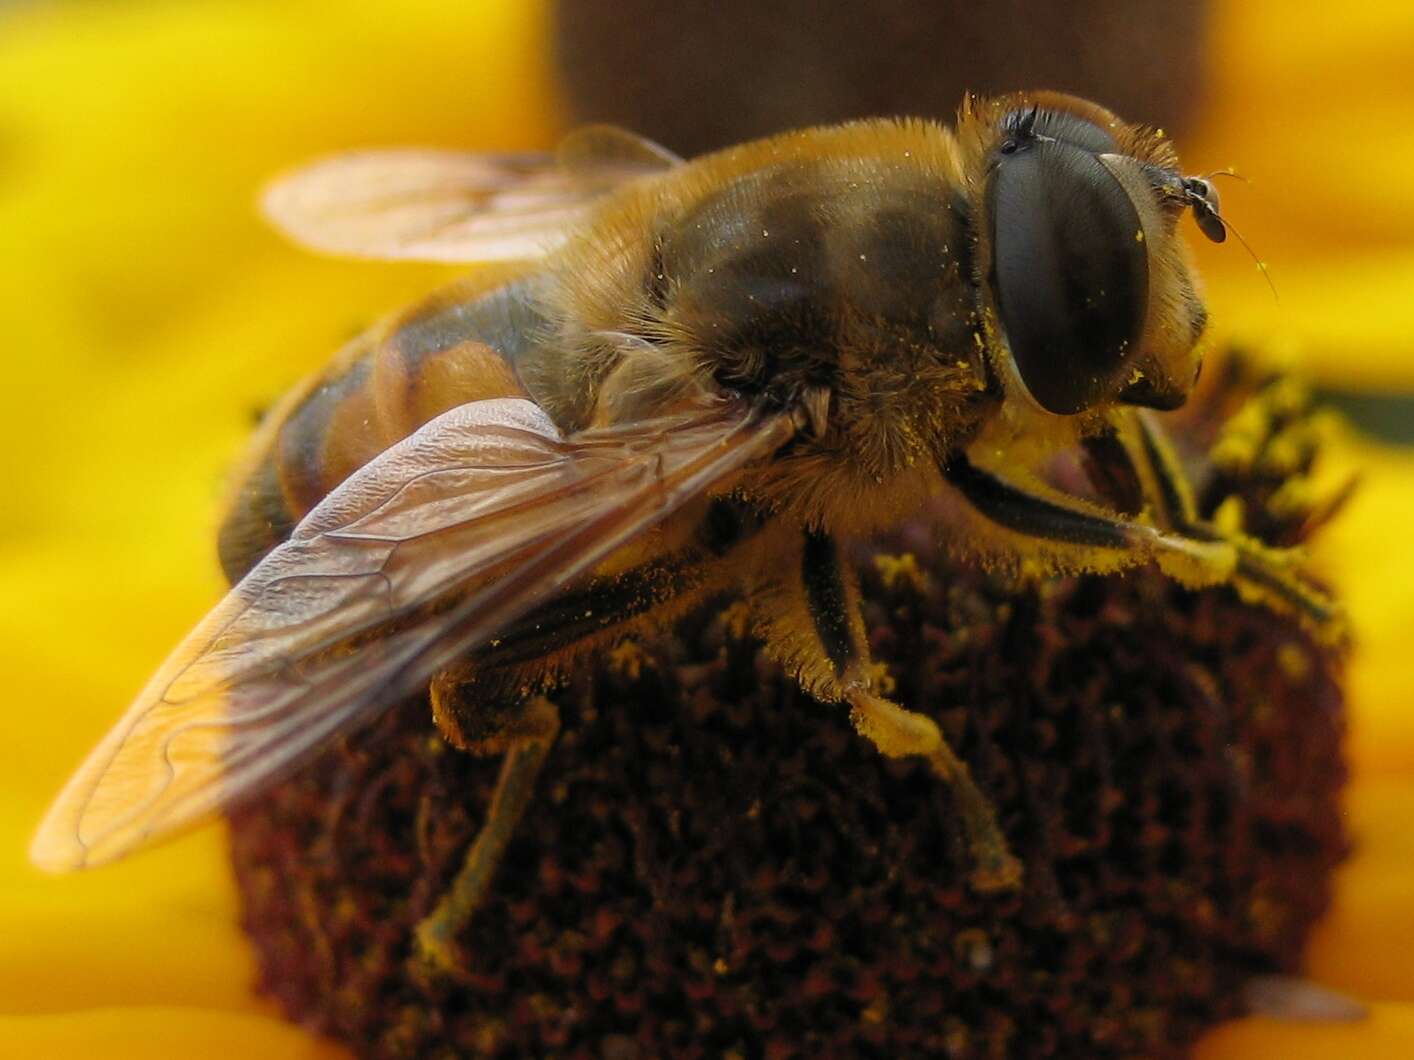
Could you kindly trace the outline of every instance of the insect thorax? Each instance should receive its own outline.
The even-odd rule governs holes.
[[[969,430],[970,409],[985,384],[983,335],[976,308],[966,201],[950,181],[883,157],[793,159],[757,169],[695,195],[677,197],[630,218],[644,227],[626,256],[633,264],[609,296],[581,261],[568,283],[579,318],[602,330],[624,333],[670,351],[669,363],[690,367],[723,389],[784,404],[812,387],[829,391],[831,439],[860,470],[877,477]],[[604,325],[609,301],[621,307],[611,328]],[[607,367],[614,350],[588,358]]]

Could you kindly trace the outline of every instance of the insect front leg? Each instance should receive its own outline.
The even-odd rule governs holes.
[[[1223,527],[1199,519],[1191,487],[1164,430],[1156,417],[1141,410],[1132,416],[1139,436],[1138,459],[1148,470],[1179,529],[1194,536],[1227,541],[1239,552],[1234,584],[1245,599],[1294,616],[1321,639],[1329,643],[1341,642],[1347,635],[1345,615],[1339,604],[1306,577],[1300,566],[1302,556],[1299,550],[1272,548],[1233,527]]]
[[[871,687],[875,669],[866,641],[857,583],[836,538],[824,532],[781,526],[778,532],[796,535],[796,540],[766,551],[774,558],[772,568],[760,575],[749,598],[755,624],[763,635],[768,653],[788,668],[805,689],[822,700],[847,702],[855,729],[889,757],[922,756],[952,790],[975,865],[969,880],[980,892],[1014,887],[1019,884],[1023,868],[1010,851],[991,801],[979,790],[965,762],[957,756],[933,719],[905,708],[875,693]]]
[[[1339,639],[1339,609],[1298,574],[1291,557],[1237,533],[1224,532],[1195,518],[1191,492],[1170,453],[1164,464],[1135,457],[1132,445],[1123,446],[1134,465],[1126,472],[1098,476],[1125,492],[1137,485],[1158,526],[1036,488],[1022,486],[973,465],[964,454],[955,454],[942,471],[947,480],[999,537],[1009,537],[1008,551],[1018,554],[1036,572],[1108,572],[1151,561],[1169,576],[1191,588],[1231,585],[1247,600],[1298,617],[1323,638]],[[1113,458],[1116,450],[1110,447],[1106,458]]]
[[[1237,555],[1230,581],[1245,600],[1297,618],[1316,636],[1329,643],[1341,642],[1345,635],[1344,615],[1338,604],[1306,577],[1301,568],[1302,553],[1293,549],[1273,548],[1242,532],[1239,526],[1218,525],[1200,518],[1192,486],[1158,418],[1146,411],[1137,409],[1124,418],[1118,438],[1120,449],[1111,463],[1117,465],[1120,458],[1127,459],[1152,517],[1161,527],[1194,539],[1226,543]]]

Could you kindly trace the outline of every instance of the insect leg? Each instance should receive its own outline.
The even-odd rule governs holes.
[[[1132,441],[1125,448],[1131,455],[1156,517],[1178,532],[1197,539],[1228,542],[1238,553],[1232,582],[1244,598],[1282,613],[1294,614],[1320,638],[1337,642],[1344,636],[1344,618],[1339,605],[1301,573],[1298,551],[1269,547],[1234,528],[1227,529],[1199,519],[1194,492],[1163,427],[1155,416],[1139,409],[1130,416]]]
[[[558,709],[544,697],[534,697],[519,707],[497,737],[484,743],[483,753],[504,752],[504,758],[485,821],[465,857],[459,872],[432,912],[417,925],[415,937],[418,956],[426,967],[443,974],[452,971],[457,966],[455,941],[484,900],[502,856],[534,792],[536,779],[560,728]]]
[[[542,604],[464,662],[435,676],[430,688],[434,720],[444,738],[459,749],[481,755],[501,754],[505,756],[483,828],[474,840],[453,883],[415,933],[421,966],[444,974],[457,966],[455,940],[465,931],[489,891],[497,865],[534,792],[535,780],[559,729],[558,711],[541,695],[527,699],[527,690],[545,686],[570,660],[594,644],[610,640],[647,621],[663,622],[690,606],[707,586],[719,583],[735,549],[750,540],[767,525],[766,515],[743,501],[723,498],[712,501],[686,548],[648,560],[614,574],[597,577]]]
[[[962,454],[955,454],[943,469],[944,476],[973,509],[997,530],[1013,536],[1016,549],[1041,568],[1060,571],[1110,571],[1152,560],[1171,576],[1194,587],[1229,582],[1237,563],[1236,549],[1228,542],[1193,539],[1062,496],[1050,496],[1009,481],[992,472],[976,467]]]
[[[690,601],[699,584],[698,565],[673,557],[643,564],[615,577],[598,579],[537,609],[481,653],[435,676],[430,688],[434,721],[445,739],[461,750],[480,755],[504,755],[484,824],[465,854],[461,868],[436,906],[416,928],[416,950],[423,969],[446,975],[458,966],[456,940],[463,934],[487,896],[499,862],[534,793],[536,779],[560,728],[558,709],[542,695],[525,699],[525,689],[543,686],[560,663],[593,642],[614,635],[652,609],[667,606],[678,596]]]
[[[499,684],[515,696],[516,689],[542,681],[565,661],[593,645],[608,641],[647,621],[660,626],[688,609],[704,592],[739,579],[741,548],[761,535],[770,523],[769,513],[738,497],[713,498],[683,547],[653,557],[618,572],[597,576],[552,598],[503,630],[491,643],[476,652],[467,679],[506,676]],[[473,730],[477,723],[446,712],[436,717],[445,737],[456,746],[464,746],[472,737],[458,736],[458,728],[467,721]],[[444,704],[449,707],[466,702],[466,697],[448,697]]]
[[[770,553],[795,557],[763,573],[750,598],[756,624],[763,632],[767,651],[789,668],[807,691],[821,699],[847,702],[855,728],[888,757],[923,756],[953,793],[975,865],[969,879],[981,892],[1013,887],[1020,883],[1021,865],[1010,852],[990,800],[979,790],[965,763],[959,759],[932,718],[907,709],[875,693],[871,688],[876,669],[871,660],[860,615],[858,586],[836,539],[822,531],[781,528],[781,532],[799,535],[793,548],[788,543]]]
[[[998,822],[994,804],[977,786],[966,763],[957,756],[934,721],[926,716],[906,709],[863,688],[847,690],[845,698],[851,707],[851,719],[857,731],[871,740],[879,751],[889,757],[920,755],[927,759],[935,774],[949,785],[961,818],[973,864],[969,879],[975,889],[985,892],[1014,888],[1021,882],[1023,867],[1013,855]]]
[[[1137,467],[1140,483],[1149,476],[1158,518],[1180,523],[1163,529],[1063,497],[1053,497],[1019,486],[974,465],[963,454],[956,454],[943,469],[946,478],[977,513],[1001,530],[1015,534],[1018,551],[1044,569],[1063,571],[1110,571],[1152,560],[1173,579],[1194,588],[1224,584],[1233,586],[1246,600],[1301,617],[1320,636],[1338,639],[1340,623],[1335,605],[1297,576],[1291,557],[1238,534],[1225,533],[1192,518],[1192,493],[1177,473],[1175,460],[1167,473],[1163,467]]]
[[[1161,526],[1182,531],[1192,529],[1200,525],[1193,489],[1165,433],[1153,416],[1136,410],[1127,417],[1131,429],[1127,432],[1135,437],[1125,447],[1133,462],[1145,493]]]

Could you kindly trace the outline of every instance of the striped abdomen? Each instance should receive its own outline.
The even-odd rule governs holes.
[[[481,278],[470,278],[352,341],[325,371],[282,400],[269,415],[252,444],[219,531],[218,552],[225,575],[234,584],[264,555],[287,537],[299,520],[349,474],[441,412],[468,401],[525,394],[514,367],[541,331],[544,320],[539,307],[538,278],[531,277],[492,284]]]

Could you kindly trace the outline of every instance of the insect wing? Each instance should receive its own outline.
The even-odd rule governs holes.
[[[586,218],[593,203],[625,183],[670,166],[672,157],[645,140],[635,152],[622,146],[629,133],[616,138],[591,133],[567,139],[568,152],[561,161],[551,154],[479,154],[424,150],[389,150],[354,153],[317,162],[275,181],[262,195],[262,211],[272,224],[296,242],[324,253],[384,259],[456,262],[520,260],[538,257],[562,243],[574,226]],[[611,152],[598,145],[605,142],[621,145]]]
[[[788,441],[796,429],[788,415],[756,412],[740,403],[718,399],[675,416],[562,438],[540,408],[519,398],[465,404],[435,419],[347,479],[236,586],[181,644],[63,790],[32,841],[31,860],[56,872],[104,863],[261,791],[333,736],[368,722],[428,681],[437,670],[474,648],[691,499]]]
[[[556,161],[567,172],[591,175],[597,171],[616,168],[641,170],[647,172],[672,168],[683,163],[682,157],[653,141],[612,124],[592,124],[577,128],[563,138],[556,149]]]

